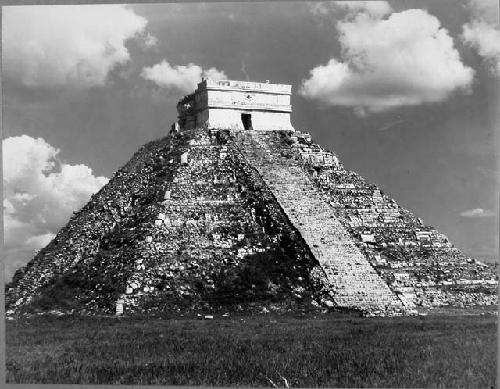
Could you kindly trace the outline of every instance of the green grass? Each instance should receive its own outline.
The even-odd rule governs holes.
[[[311,387],[459,387],[482,388],[496,387],[497,318],[492,316],[435,315],[424,317],[389,318],[363,318],[347,315],[333,314],[301,317],[271,315],[247,316],[201,320],[194,318],[147,319],[139,318],[40,317],[7,322],[7,382],[13,383],[162,384],[178,385],[255,386],[271,386],[270,379],[278,386],[285,386],[284,377],[290,386]]]

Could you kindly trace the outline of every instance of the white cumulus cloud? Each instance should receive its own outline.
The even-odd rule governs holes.
[[[3,8],[3,33],[2,40],[3,62],[3,74],[8,79],[12,79],[29,87],[46,86],[50,87],[70,85],[79,87],[100,86],[105,83],[109,72],[117,65],[128,63],[130,55],[125,43],[129,38],[140,37],[145,40],[146,45],[154,45],[156,39],[145,31],[147,20],[123,5],[44,5],[42,6],[11,6]]]
[[[150,67],[144,67],[141,76],[144,78],[153,82],[161,87],[174,89],[185,93],[189,93],[195,90],[198,83],[201,81],[202,77],[210,78],[216,80],[227,79],[226,74],[222,71],[212,68],[205,70],[201,67],[195,64],[191,63],[187,65],[171,66],[165,59],[161,62]]]
[[[402,106],[444,101],[449,95],[458,90],[468,90],[473,79],[473,70],[463,64],[451,38],[447,30],[441,27],[438,19],[424,10],[413,9],[391,14],[385,18],[381,17],[388,9],[384,6],[380,6],[378,12],[360,6],[356,15],[350,14],[336,24],[341,46],[341,59],[331,58],[327,64],[318,66],[312,69],[308,78],[303,81],[299,91],[303,96],[320,101],[323,105],[335,105],[356,107],[357,113],[376,112]]]
[[[494,212],[490,210],[486,210],[482,208],[476,208],[468,210],[467,210],[461,213],[460,212],[460,216],[467,218],[478,218],[491,217],[495,216],[495,212]]]
[[[5,265],[7,278],[11,277],[15,269],[23,265],[32,258],[34,250],[44,247],[55,235],[60,228],[67,222],[74,211],[79,209],[89,200],[91,195],[96,192],[109,181],[106,177],[94,177],[92,169],[82,164],[76,165],[66,164],[58,159],[59,151],[41,138],[36,139],[26,135],[10,137],[3,140],[4,218],[6,261]]]
[[[483,57],[489,65],[489,69],[492,75],[500,76],[500,33],[498,17],[498,0],[471,0],[469,5],[472,15],[472,21],[464,25],[461,37],[464,43],[476,49],[479,55]]]

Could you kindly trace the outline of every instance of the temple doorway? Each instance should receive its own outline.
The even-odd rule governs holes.
[[[253,129],[252,127],[252,123],[251,114],[247,114],[243,113],[242,115],[241,113],[241,119],[243,124],[244,130],[249,131],[247,130],[251,131]]]

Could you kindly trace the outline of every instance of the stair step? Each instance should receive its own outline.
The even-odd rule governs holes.
[[[245,157],[259,173],[276,198],[289,219],[298,231],[325,272],[329,287],[334,294],[334,299],[339,306],[373,309],[384,309],[390,306],[401,306],[400,301],[376,272],[354,242],[348,232],[336,217],[333,210],[302,169],[281,155],[279,140],[268,135],[262,135],[254,132],[235,135]]]

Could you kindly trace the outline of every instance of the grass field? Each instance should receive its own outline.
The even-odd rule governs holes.
[[[7,322],[6,332],[7,348],[7,383],[168,384],[173,385],[264,386],[300,387],[444,387],[497,388],[497,316],[433,315],[422,317],[390,318],[364,318],[348,315],[335,314],[301,317],[268,314],[250,317],[215,317],[212,321],[189,318],[151,319],[139,318],[42,317]]]

